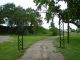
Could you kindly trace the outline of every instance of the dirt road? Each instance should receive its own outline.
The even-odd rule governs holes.
[[[59,52],[57,51],[56,47],[53,46],[53,40],[48,40],[50,39],[46,40],[40,41],[34,44],[29,48],[28,48],[24,54],[19,60],[64,60],[64,56]]]

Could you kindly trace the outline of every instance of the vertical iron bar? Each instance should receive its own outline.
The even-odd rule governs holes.
[[[22,51],[23,49],[23,22],[22,24]]]
[[[61,46],[61,34],[60,23],[60,17],[59,19],[59,31],[60,43],[60,48]]]
[[[18,34],[18,51],[19,49],[19,32]]]
[[[63,23],[63,48],[65,48],[65,44],[64,33],[64,21]]]
[[[22,36],[22,51],[23,49],[23,34]]]
[[[69,43],[69,35],[70,37],[69,30],[69,19],[68,22],[68,27],[67,31],[68,29],[67,40],[68,45]]]
[[[18,40],[18,51],[19,49],[19,23],[17,21],[17,28]]]

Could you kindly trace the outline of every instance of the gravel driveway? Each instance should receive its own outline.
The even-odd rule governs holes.
[[[10,40],[12,38],[9,36],[0,36],[0,42],[5,42]]]
[[[19,60],[64,60],[64,56],[59,52],[57,51],[56,47],[53,46],[53,41],[48,39],[49,40],[40,41],[34,44],[29,48],[28,48],[24,54]]]

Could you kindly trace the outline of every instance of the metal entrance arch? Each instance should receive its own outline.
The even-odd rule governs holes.
[[[24,49],[23,44],[23,37],[24,27],[22,21],[20,24],[19,22],[18,31],[18,48],[19,50],[23,50]],[[65,48],[65,44],[64,33],[64,23],[59,17],[59,32],[60,42],[60,46],[61,48]],[[70,41],[69,37],[70,39],[69,35],[70,37],[69,30],[69,21],[68,19],[68,23],[67,26],[68,24],[67,29],[68,27],[67,32],[67,42],[69,45],[69,39]],[[39,12],[42,13],[47,13],[45,12]]]

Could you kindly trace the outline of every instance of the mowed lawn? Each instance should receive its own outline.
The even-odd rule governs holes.
[[[80,60],[80,34],[78,33],[71,33],[70,36],[70,45],[69,43],[68,45],[66,41],[65,44],[67,46],[63,49],[59,48],[62,53],[64,54],[65,58],[65,60]],[[67,38],[65,36],[65,40],[67,41]],[[59,41],[59,40],[58,39],[58,41]]]
[[[0,43],[0,60],[15,60],[20,57],[25,50],[23,51],[18,51],[18,49],[17,44],[18,46],[17,41],[17,36],[11,36],[15,38],[10,42],[8,42]],[[24,48],[27,49],[29,47],[31,47],[29,46],[37,41],[42,40],[48,37],[46,36],[24,36]]]

